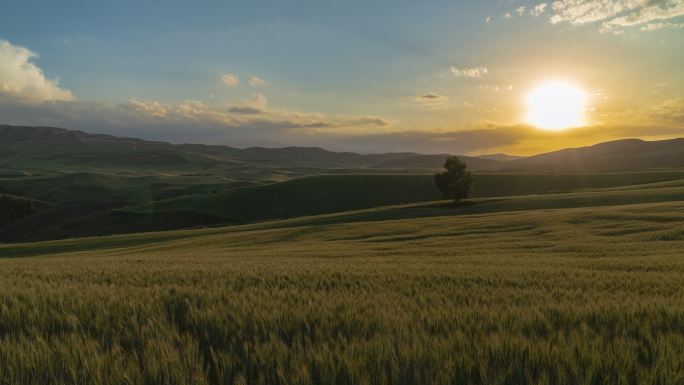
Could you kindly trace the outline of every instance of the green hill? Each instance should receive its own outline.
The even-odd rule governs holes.
[[[21,219],[48,208],[50,206],[42,202],[33,200],[29,198],[6,194],[0,194],[0,227]]]
[[[671,181],[609,188],[591,189],[573,193],[556,193],[473,199],[465,206],[455,207],[448,201],[436,201],[379,207],[320,215],[306,216],[291,219],[268,221],[245,225],[186,230],[156,232],[33,243],[0,246],[0,255],[11,256],[20,256],[136,246],[159,242],[218,234],[236,233],[255,230],[281,229],[355,223],[438,218],[443,217],[456,217],[472,215],[505,215],[510,212],[521,212],[541,210],[556,210],[585,208],[604,207],[607,211],[609,206],[660,204],[670,202],[684,202],[684,179]]]
[[[337,212],[406,203],[430,201],[439,198],[439,192],[435,187],[432,175],[327,175],[303,178],[279,183],[248,188],[208,195],[185,196],[123,208],[116,212],[148,217],[157,216],[163,217],[178,212],[193,212],[220,218],[229,223],[245,223],[260,220],[286,218]],[[684,178],[684,171],[663,172],[598,174],[533,175],[499,174],[478,174],[474,186],[474,197],[498,197],[531,194],[544,194],[577,191],[585,189],[625,186]]]
[[[439,197],[431,177],[446,155],[425,155],[410,153],[362,154],[329,151],[315,147],[257,148],[238,149],[226,146],[194,144],[174,144],[46,127],[0,126],[0,193],[45,202],[41,210],[24,211],[21,215],[5,215],[10,219],[0,222],[0,242],[29,241],[234,224],[338,212],[407,203],[431,201]],[[569,149],[522,159],[495,154],[494,159],[463,157],[479,174],[474,187],[475,198],[566,192],[684,179],[684,170],[675,168],[681,153],[679,140],[648,142],[634,140],[605,143],[580,149]],[[627,165],[635,169],[652,167],[648,170],[594,173],[585,171],[604,165],[603,169],[620,169]],[[579,165],[580,172],[548,172],[560,165]],[[505,165],[509,172],[491,172]]]
[[[52,206],[3,226],[0,236],[0,241],[25,241],[174,229],[242,223],[331,213],[406,203],[431,201],[439,197],[431,175],[353,174],[327,175],[299,178],[277,183],[260,183],[242,179],[231,179],[219,176],[170,176],[150,175],[146,176],[82,173],[6,178],[0,184],[0,191],[49,202]],[[532,194],[565,193],[589,189],[626,186],[684,179],[684,172],[680,171],[630,173],[530,175],[502,174],[478,174],[474,189],[475,197],[497,197]]]

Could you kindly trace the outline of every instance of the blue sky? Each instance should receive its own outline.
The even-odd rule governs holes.
[[[321,1],[224,2],[155,1],[140,5],[132,1],[102,2],[71,2],[69,7],[60,2],[20,1],[10,5],[9,14],[17,15],[3,26],[5,39],[40,53],[40,62],[48,76],[54,75],[87,98],[106,101],[116,101],[135,96],[172,101],[180,97],[198,98],[214,92],[229,93],[213,81],[219,72],[254,73],[305,93],[325,92],[333,88],[336,93],[357,93],[358,88],[363,88],[364,93],[378,93],[382,90],[367,89],[369,81],[388,90],[406,87],[394,82],[397,78],[416,83],[415,74],[426,69],[437,71],[456,61],[477,62],[476,56],[455,52],[469,50],[470,37],[480,30],[487,15],[496,13],[496,7],[477,7],[467,2],[437,2],[428,6],[415,3],[350,1],[323,5]],[[36,16],[36,7],[43,10]]]
[[[556,4],[540,1],[240,1],[40,1],[22,0],[4,5],[0,39],[6,43],[0,61],[20,57],[43,73],[45,84],[71,95],[17,83],[18,76],[0,63],[0,84],[9,92],[0,93],[0,111],[11,124],[46,124],[162,140],[247,145],[254,143],[308,145],[364,151],[485,152],[497,150],[526,153],[629,136],[658,138],[681,135],[684,117],[684,28],[684,0],[638,1],[559,0]],[[591,94],[588,126],[553,134],[525,125],[523,102],[528,91],[544,81],[561,77]]]

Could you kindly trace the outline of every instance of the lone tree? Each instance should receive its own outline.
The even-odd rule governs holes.
[[[463,200],[470,196],[472,184],[475,178],[467,169],[467,164],[455,156],[451,156],[446,159],[444,166],[446,171],[439,173],[435,175],[435,182],[438,188],[442,193],[443,199],[453,199],[458,205]]]

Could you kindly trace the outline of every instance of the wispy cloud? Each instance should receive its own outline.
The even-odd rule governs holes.
[[[250,75],[248,78],[248,83],[253,87],[257,87],[263,85],[265,85],[267,82],[263,79],[259,77],[254,75]]]
[[[545,12],[549,4],[545,3],[541,3],[529,9],[528,14],[531,16],[535,16],[533,17],[539,16]]]
[[[519,17],[529,16],[536,17],[541,15],[545,13],[548,8],[549,4],[545,3],[540,3],[533,6],[532,5],[528,6],[521,5],[516,8],[511,12],[507,12],[501,17],[504,19],[508,19],[513,18],[515,14]]]
[[[593,0],[557,0],[552,5],[553,14],[550,19],[553,24],[564,22],[568,22],[572,24],[584,24],[597,22],[611,19],[624,12],[633,12],[641,6],[646,1],[622,0],[613,1]]]
[[[645,25],[640,28],[641,31],[653,31],[663,29],[684,29],[684,23],[656,22],[658,23],[649,23]]]
[[[450,69],[451,74],[455,77],[460,78],[458,77],[475,78],[479,78],[483,77],[488,74],[489,71],[487,67],[462,68],[457,68],[459,67],[452,66]]]
[[[74,95],[68,90],[60,88],[58,79],[47,79],[42,70],[31,61],[37,57],[37,54],[24,47],[16,46],[5,40],[0,40],[0,93],[14,97],[36,101],[49,101],[74,100]]]
[[[626,28],[662,20],[669,20],[684,15],[684,0],[618,0],[614,1],[594,0],[557,0],[552,5],[552,15],[549,20],[554,24],[565,22],[577,25],[596,23],[601,23],[601,32],[618,32]]]
[[[236,86],[240,83],[240,79],[237,75],[230,73],[226,73],[228,74],[220,74],[219,76],[219,80],[224,84],[230,87],[232,87]]]

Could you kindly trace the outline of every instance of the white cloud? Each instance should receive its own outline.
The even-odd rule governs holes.
[[[593,0],[559,0],[552,3],[553,14],[550,19],[552,23],[568,22],[574,24],[583,24],[601,21],[615,16],[625,11],[632,10],[636,8],[643,0],[619,0],[615,1]]]
[[[545,12],[549,4],[545,3],[540,3],[534,7],[529,10],[528,13],[531,16],[535,16],[533,17],[539,16]]]
[[[70,91],[60,88],[58,79],[51,80],[46,78],[41,68],[37,67],[32,61],[38,55],[26,48],[12,45],[11,43],[5,40],[0,40],[0,94],[4,94],[11,97],[36,101],[48,101],[73,100],[74,96]]]
[[[515,14],[520,17],[529,16],[537,17],[545,13],[548,8],[549,4],[545,3],[540,3],[534,6],[530,5],[531,6],[519,6],[512,11],[514,12],[506,12],[503,16],[504,19],[508,19],[513,18]]]
[[[629,27],[646,23],[659,20],[665,20],[684,15],[684,0],[652,0],[644,2],[647,3],[642,7],[638,8],[634,11],[608,21],[604,23],[604,26],[610,28],[620,28]]]
[[[248,84],[249,82],[250,86],[255,87],[266,84],[266,81],[259,77],[254,75],[250,75],[248,78]]]
[[[212,105],[199,101],[189,101],[167,104],[152,100],[146,101],[131,100],[116,107],[118,112],[126,112],[132,126],[140,125],[165,127],[169,126],[196,127],[200,128],[209,127],[229,133],[245,136],[257,135],[265,133],[310,133],[324,131],[329,132],[342,132],[361,127],[381,127],[388,126],[389,122],[381,118],[370,116],[333,116],[317,113],[301,112],[268,107],[266,98],[258,93],[254,98],[227,105]]]
[[[557,23],[566,22],[577,25],[596,23],[601,22],[601,32],[619,32],[626,28],[662,20],[667,20],[684,15],[684,0],[617,0],[613,1],[597,0],[557,0],[552,5],[552,14],[550,18],[551,23]]]
[[[230,73],[226,73],[228,74],[220,74],[219,76],[219,80],[226,85],[230,87],[236,86],[240,83],[240,79],[237,75]]]
[[[453,66],[449,69],[454,77],[480,78],[488,74],[489,71],[487,67],[462,68],[457,67]]]
[[[641,31],[651,31],[663,29],[680,29],[684,28],[684,23],[675,23],[663,22],[660,22],[656,23],[650,23],[645,25],[640,28]]]

